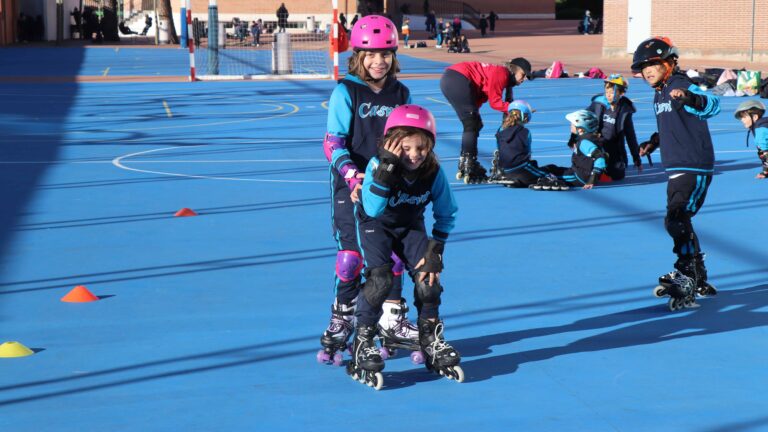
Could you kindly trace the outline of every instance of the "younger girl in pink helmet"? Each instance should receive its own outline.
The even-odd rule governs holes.
[[[362,204],[356,207],[357,231],[365,262],[366,282],[357,299],[356,317],[357,321],[352,360],[347,364],[347,372],[355,379],[379,389],[384,385],[381,371],[385,367],[382,352],[375,347],[376,324],[381,314],[381,306],[394,288],[391,257],[393,253],[402,257],[406,269],[413,280],[415,301],[418,311],[418,338],[427,369],[461,382],[464,378],[459,353],[446,342],[443,336],[443,324],[439,317],[440,296],[443,290],[439,280],[443,267],[443,249],[449,233],[453,229],[458,208],[447,178],[441,169],[434,152],[436,132],[434,117],[428,110],[416,105],[404,105],[396,108],[388,119],[378,155],[368,162],[362,189]],[[431,238],[426,235],[424,212],[431,202],[434,221]]]
[[[338,250],[335,268],[334,301],[329,325],[321,337],[322,350],[316,355],[319,362],[339,365],[343,362],[341,353],[347,346],[353,327],[354,304],[360,289],[363,259],[357,240],[354,213],[355,204],[359,202],[365,167],[377,151],[377,141],[383,134],[387,119],[394,108],[411,102],[410,91],[395,78],[399,68],[395,53],[398,47],[397,29],[390,20],[382,16],[370,15],[358,20],[351,31],[350,44],[354,51],[349,60],[347,74],[334,89],[328,104],[327,132],[323,144],[324,152],[330,164],[331,200],[333,234]],[[407,307],[401,296],[402,286],[402,263],[395,254],[390,257],[395,288],[387,298],[380,325],[381,331],[387,333],[388,339],[417,349],[418,332],[415,326],[406,319]]]

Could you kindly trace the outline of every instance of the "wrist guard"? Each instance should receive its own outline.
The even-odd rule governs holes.
[[[383,186],[390,188],[396,184],[399,178],[400,170],[400,162],[398,156],[382,148],[378,150],[379,164],[374,173],[374,181]]]
[[[443,269],[443,263],[444,243],[434,239],[430,239],[427,246],[424,257],[424,263],[420,268],[416,269],[421,272],[434,273],[440,273]]]

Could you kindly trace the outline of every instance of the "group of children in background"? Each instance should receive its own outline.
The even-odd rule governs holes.
[[[337,244],[335,294],[330,323],[322,336],[317,360],[341,365],[342,355],[354,333],[347,373],[355,379],[378,389],[383,385],[382,369],[390,347],[405,348],[422,354],[427,368],[459,382],[464,378],[459,354],[445,339],[439,313],[443,288],[440,281],[445,243],[454,226],[458,206],[434,152],[437,134],[434,118],[427,109],[412,104],[409,89],[396,79],[398,38],[394,23],[382,16],[366,16],[356,23],[349,42],[355,51],[349,61],[348,73],[330,97],[327,131],[323,145],[330,167],[333,233]],[[520,57],[498,65],[476,62],[459,63],[446,69],[439,86],[463,125],[461,149],[457,177],[468,183],[489,181],[484,168],[477,162],[477,139],[483,123],[478,110],[486,102],[506,116],[496,134],[498,148],[489,180],[510,187],[529,187],[540,190],[561,190],[576,185],[589,190],[602,179],[622,180],[630,157],[638,172],[642,170],[642,158],[660,146],[664,165],[669,175],[665,227],[673,241],[676,260],[673,271],[660,277],[656,295],[670,295],[670,309],[692,306],[696,295],[716,295],[716,289],[708,283],[704,259],[691,220],[703,204],[713,174],[714,152],[706,120],[720,112],[718,99],[702,92],[677,70],[677,50],[667,38],[650,38],[635,50],[632,66],[655,89],[654,110],[659,130],[648,141],[638,144],[632,120],[635,107],[625,96],[629,83],[617,73],[604,80],[604,93],[593,97],[589,107],[565,115],[572,134],[568,144],[573,153],[571,167],[541,166],[531,158],[532,133],[526,128],[535,110],[525,101],[512,99],[512,88],[532,78],[530,62]],[[768,120],[764,118],[765,106],[757,101],[746,101],[734,113],[755,138],[763,168],[758,178],[768,178]],[[408,306],[402,295],[404,273],[414,282],[413,302],[418,312],[417,326],[407,319]],[[424,213],[430,203],[435,222],[428,237]],[[362,105],[379,107],[369,115],[358,115]]]
[[[442,49],[445,44],[447,51],[453,53],[470,53],[469,42],[465,34],[461,34],[461,22],[459,18],[455,18],[453,26],[448,22],[444,22],[442,17],[438,19],[433,34],[429,37],[436,40],[435,48]],[[411,23],[410,19],[405,17],[401,26],[401,32],[404,48],[413,48],[415,45],[410,44],[411,32]]]

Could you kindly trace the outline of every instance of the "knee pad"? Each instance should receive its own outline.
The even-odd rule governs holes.
[[[428,278],[421,282],[415,282],[414,293],[415,291],[415,298],[419,300],[423,304],[439,304],[441,295],[443,289],[439,282],[435,282],[432,286],[428,284]]]
[[[361,254],[356,251],[346,250],[337,251],[336,272],[337,277],[344,282],[348,282],[354,280],[360,275],[363,265],[363,260]]]
[[[400,258],[393,252],[391,255],[391,259],[393,260],[394,264],[392,269],[392,273],[396,276],[401,276],[404,272],[404,264]]]
[[[387,265],[366,270],[366,280],[363,289],[363,293],[367,302],[376,311],[380,310],[393,284],[393,276],[391,266]]]
[[[473,132],[478,133],[483,128],[483,124],[479,113],[474,112],[467,118],[461,120],[463,127],[463,132]]]
[[[674,238],[689,238],[692,232],[690,219],[690,215],[682,208],[677,208],[675,209],[669,210],[665,219],[665,227],[669,234]]]

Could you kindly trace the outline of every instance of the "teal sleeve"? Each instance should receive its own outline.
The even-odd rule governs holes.
[[[458,210],[458,206],[449,184],[448,180],[443,170],[440,168],[431,189],[432,199],[433,214],[435,221],[432,232],[433,238],[445,242],[449,234],[453,229],[455,225],[456,214]]]
[[[372,157],[366,168],[365,176],[362,188],[362,204],[366,214],[372,217],[377,217],[381,215],[386,208],[390,192],[390,188],[377,184],[374,180],[374,174],[379,164],[378,157]]]
[[[711,118],[720,113],[720,101],[718,97],[704,92],[696,85],[691,85],[687,90],[697,95],[707,101],[702,110],[697,110],[689,106],[684,106],[684,109],[688,112],[698,117],[699,119],[704,120]]]

